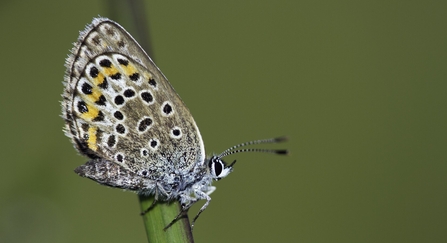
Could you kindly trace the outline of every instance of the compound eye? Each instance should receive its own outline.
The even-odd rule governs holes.
[[[223,163],[219,160],[217,160],[213,162],[212,169],[212,173],[213,173],[215,177],[219,177],[219,176],[221,173],[224,167]]]
[[[219,180],[225,177],[231,172],[233,168],[231,167],[234,165],[235,161],[229,166],[227,166],[225,162],[218,157],[217,156],[213,156],[209,161],[208,164],[210,171],[211,176],[216,180]]]

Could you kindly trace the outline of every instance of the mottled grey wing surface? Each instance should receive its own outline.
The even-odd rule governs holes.
[[[78,150],[91,158],[102,158],[120,165],[124,168],[133,172],[144,170],[149,168],[155,170],[167,163],[172,163],[174,168],[182,170],[189,170],[194,163],[205,160],[204,145],[198,128],[188,109],[165,77],[135,40],[118,24],[105,18],[96,18],[81,34],[66,63],[67,70],[65,76],[65,90],[63,94],[63,116],[66,122],[65,132],[72,140]]]

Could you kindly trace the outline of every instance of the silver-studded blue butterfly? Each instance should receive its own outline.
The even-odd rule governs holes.
[[[156,196],[154,202],[178,200],[182,206],[181,212],[165,229],[170,226],[196,202],[202,199],[207,200],[193,220],[191,226],[208,205],[211,199],[209,195],[216,189],[211,182],[225,177],[232,171],[235,161],[228,166],[221,158],[227,155],[240,152],[266,152],[280,154],[287,154],[287,150],[245,149],[236,149],[248,145],[266,143],[276,143],[284,141],[285,137],[252,141],[234,146],[220,154],[206,158],[204,146],[200,132],[190,112],[166,78],[140,46],[126,30],[118,24],[106,18],[95,18],[80,35],[66,62],[65,85],[62,106],[63,117],[66,123],[65,132],[80,153],[90,158],[88,162],[76,168],[75,172],[81,176],[89,178],[101,184],[133,191],[139,194]],[[149,211],[154,204],[144,212]]]

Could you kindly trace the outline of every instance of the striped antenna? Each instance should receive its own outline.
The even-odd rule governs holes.
[[[216,157],[220,158],[219,159],[232,154],[244,152],[261,152],[279,154],[284,155],[288,154],[288,150],[276,150],[268,149],[248,148],[235,150],[235,149],[246,146],[258,144],[273,143],[278,143],[282,142],[287,141],[287,137],[283,136],[283,137],[274,138],[257,140],[245,142],[234,146],[224,151]]]

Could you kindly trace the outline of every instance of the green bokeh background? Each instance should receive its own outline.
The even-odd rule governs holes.
[[[447,128],[447,31],[447,2],[439,1],[152,1],[146,4],[156,61],[190,109],[201,130],[208,153],[219,152],[239,142],[288,134],[290,142],[273,148],[290,148],[291,156],[285,157],[262,154],[239,154],[227,159],[238,159],[234,173],[216,184],[218,188],[209,207],[197,222],[194,232],[196,242],[444,242],[447,238]],[[65,60],[81,29],[97,15],[108,17],[106,1],[3,1],[0,5],[1,82],[0,95],[1,126],[0,147],[2,161],[0,173],[0,242],[146,242],[136,194],[107,188],[77,176],[72,170],[87,160],[78,155],[62,132],[63,121],[59,116]]]

